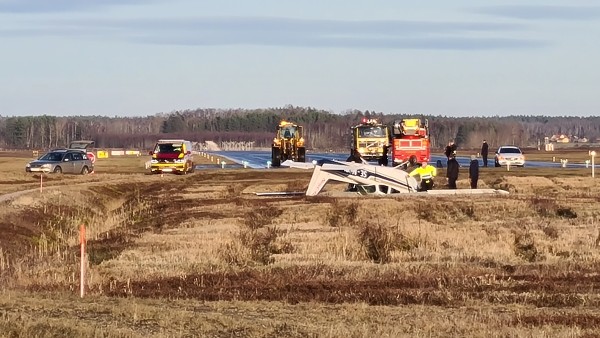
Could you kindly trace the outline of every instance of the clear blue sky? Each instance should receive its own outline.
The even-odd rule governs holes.
[[[351,109],[450,115],[454,116],[523,114],[576,115],[600,115],[600,2],[592,0],[554,1],[516,0],[511,3],[499,0],[477,1],[455,0],[406,1],[396,0],[93,0],[0,0],[0,115],[103,115],[138,116],[183,109],[206,108],[250,108],[279,107],[287,104],[316,107],[338,113]]]

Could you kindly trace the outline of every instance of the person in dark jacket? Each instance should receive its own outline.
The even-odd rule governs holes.
[[[407,163],[404,164],[404,170],[409,173],[413,171],[416,168],[420,166],[420,165],[417,161],[417,159],[415,155],[411,155]]]
[[[483,159],[483,166],[486,167],[488,166],[488,153],[489,147],[485,139],[483,142],[481,150],[481,155]]]
[[[477,189],[477,185],[479,176],[479,162],[474,154],[471,157],[471,161],[469,167],[469,177],[472,190],[473,189]]]
[[[351,155],[347,158],[346,162],[350,162],[363,163],[361,154],[360,153],[357,149],[353,149]]]
[[[447,170],[448,185],[449,189],[457,189],[456,182],[458,178],[459,174],[459,164],[454,155],[451,155],[448,161]]]
[[[450,141],[445,149],[445,157],[446,155],[447,159],[450,159],[451,156],[456,155],[457,146],[456,145],[453,141]]]
[[[351,155],[347,158],[346,162],[348,162],[363,163],[361,154],[360,153],[357,149],[353,149]],[[349,183],[346,191],[354,192],[358,191],[357,187],[355,184]]]

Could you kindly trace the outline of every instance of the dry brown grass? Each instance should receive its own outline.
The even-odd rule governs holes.
[[[599,281],[597,272],[600,265],[597,196],[598,182],[588,180],[586,190],[572,174],[551,178],[545,168],[540,176],[528,176],[536,171],[527,169],[509,176],[483,171],[483,184],[511,188],[515,193],[505,197],[488,196],[424,198],[280,197],[261,198],[245,192],[294,189],[307,185],[309,173],[283,169],[274,171],[232,170],[201,171],[193,175],[160,177],[140,174],[111,174],[61,179],[49,193],[25,194],[5,204],[0,213],[0,276],[2,283],[0,336],[29,336],[34,332],[58,336],[242,336],[257,337],[280,336],[303,337],[438,336],[591,336],[600,330],[600,317],[593,311],[600,303],[595,287]],[[78,300],[78,272],[77,227],[81,222],[89,225],[88,299]],[[21,189],[25,184],[15,180],[10,189]]]

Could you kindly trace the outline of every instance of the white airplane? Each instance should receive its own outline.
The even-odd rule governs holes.
[[[373,165],[368,163],[363,160],[363,163],[345,162],[334,160],[323,160],[311,163],[295,162],[288,160],[280,164],[291,168],[310,169],[314,169],[309,185],[306,192],[306,196],[315,196],[320,193],[326,184],[331,180],[348,183],[355,186],[357,194],[366,195],[377,195],[400,194],[417,193],[418,189],[418,181],[401,168],[401,166],[391,167]],[[425,192],[418,192],[418,194],[441,195],[487,194],[508,194],[507,191],[492,189],[454,189],[450,190],[429,190]]]

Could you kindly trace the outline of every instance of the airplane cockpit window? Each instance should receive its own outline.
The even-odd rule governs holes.
[[[359,185],[361,186],[357,186],[359,193],[363,195],[368,194],[373,194],[377,191],[377,187],[374,185],[369,185],[367,186],[363,185]]]

